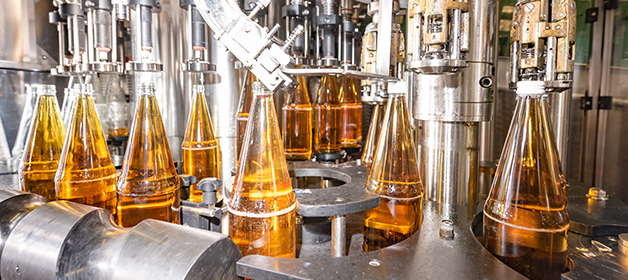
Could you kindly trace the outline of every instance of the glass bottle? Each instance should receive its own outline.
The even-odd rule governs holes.
[[[352,78],[342,77],[340,80],[341,87],[339,91],[339,97],[341,105],[341,146],[344,148],[356,148],[362,140],[362,106],[359,93],[359,83],[357,79]]]
[[[397,243],[406,239],[419,230],[422,222],[422,208],[423,188],[421,183],[413,138],[404,94],[407,90],[404,82],[400,82],[401,86],[392,87],[389,91],[389,99],[376,150],[366,187],[367,191],[380,196],[380,205],[365,212],[364,239],[364,252],[371,252]]]
[[[296,199],[293,193],[291,182],[284,154],[272,93],[264,88],[260,82],[255,82],[253,86],[254,95],[251,113],[245,136],[245,148],[242,152],[237,171],[232,193],[229,202],[229,235],[241,251],[243,256],[254,254],[269,256],[293,258],[295,254]]]
[[[93,97],[93,89],[91,84],[85,84],[77,98],[74,108],[72,120],[68,128],[55,178],[56,198],[62,200],[67,200],[102,208],[106,209],[115,215],[116,199],[116,184],[115,180],[116,170],[112,162],[94,104]]]
[[[24,149],[27,144],[28,138],[28,134],[30,131],[33,115],[36,108],[37,96],[37,85],[27,85],[26,90],[26,94],[25,103],[22,114],[14,146],[11,152],[12,156],[13,156],[11,164],[14,171],[18,171],[19,166],[24,154]]]
[[[126,100],[126,97],[120,85],[120,79],[118,74],[112,73],[113,74],[104,73],[100,75],[105,82],[106,87],[105,90],[106,101],[107,107],[108,137],[120,137],[128,135],[128,115],[129,105]]]
[[[192,89],[194,93],[193,103],[188,116],[187,127],[184,140],[182,145],[183,163],[183,173],[192,175],[196,177],[198,181],[207,177],[212,177],[221,179],[221,154],[218,142],[215,135],[207,103],[204,92],[204,85],[194,85]],[[190,185],[190,195],[189,200],[193,202],[202,202],[202,191],[196,189],[196,184]],[[217,202],[222,199],[220,192],[218,193]]]
[[[32,122],[24,152],[23,158],[19,168],[20,182],[23,191],[39,194],[51,201],[55,200],[55,189],[54,178],[58,165],[65,135],[65,128],[60,113],[56,95],[56,88],[52,85],[43,85],[37,87],[37,100]]]
[[[101,82],[98,74],[94,73],[88,73],[85,79],[85,84],[89,84],[93,87],[93,92],[92,96],[96,110],[97,116],[101,124],[104,134],[107,139],[108,136],[108,119],[107,115],[108,111],[108,106],[105,93],[102,89]]]
[[[495,175],[489,196],[484,207],[484,241],[487,249],[510,267],[527,277],[533,279],[559,279],[566,268],[568,217],[566,206],[567,202],[565,194],[566,181],[562,173],[553,133],[547,111],[547,103],[543,81],[526,81],[517,83],[517,106]]]
[[[71,76],[69,80],[68,87],[64,91],[64,95],[63,102],[61,108],[61,115],[63,119],[64,126],[67,127],[69,126],[72,119],[73,108],[76,101],[76,97],[80,94],[81,85],[85,84],[85,78],[82,76]]]
[[[314,150],[318,153],[335,153],[341,151],[341,133],[340,129],[341,121],[341,106],[338,93],[336,86],[336,80],[334,76],[322,76],[320,86],[314,108],[314,117],[315,121],[314,128],[315,132],[314,139]]]
[[[117,185],[117,224],[124,227],[133,226],[145,219],[150,218],[175,223],[180,223],[180,203],[179,192],[180,182],[174,164],[156,98],[154,84],[150,83],[142,83],[140,87],[139,98],[135,112],[135,117],[132,124],[121,173]]]
[[[248,119],[253,97],[252,90],[252,86],[255,81],[259,81],[255,75],[249,71],[248,71],[246,75],[246,83],[240,97],[239,102],[239,108],[236,117],[238,131],[236,160],[239,161],[242,149],[242,144],[244,140]]]
[[[379,104],[374,104],[372,117],[363,151],[361,159],[362,165],[369,167],[371,167],[373,160],[373,158],[376,148],[377,141],[380,134],[383,117],[386,110],[386,105],[377,103]]]
[[[287,91],[287,95],[282,108],[282,115],[283,119],[282,123],[285,154],[287,160],[306,160],[310,159],[312,152],[312,104],[310,100],[308,87],[304,76],[297,76],[298,86],[291,91]]]

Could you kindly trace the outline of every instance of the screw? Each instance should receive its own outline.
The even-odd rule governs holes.
[[[560,24],[559,26],[558,24],[555,28],[557,29],[555,30],[560,30],[561,28]]]
[[[454,229],[453,222],[452,222],[448,220],[443,220],[439,231],[439,235],[443,238],[449,240],[453,239],[454,235]]]
[[[247,33],[251,31],[251,27],[250,24],[245,24],[243,30],[244,28],[245,33],[246,31]]]
[[[524,6],[524,10],[526,13],[530,13],[530,12],[534,11],[535,5],[532,3],[528,3],[528,4]]]
[[[346,199],[339,197],[337,197],[335,200],[335,202],[342,202]]]
[[[369,261],[369,265],[372,266],[377,267],[381,265],[381,262],[377,259],[373,259]]]

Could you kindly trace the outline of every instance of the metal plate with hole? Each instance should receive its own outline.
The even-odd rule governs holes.
[[[365,190],[366,181],[369,169],[363,166],[358,166],[355,162],[351,162],[335,165],[328,165],[306,161],[307,162],[293,162],[289,163],[289,167],[292,177],[318,177],[335,179],[344,182],[341,186],[318,189],[294,189],[295,194],[299,203],[297,209],[298,214],[305,217],[325,217],[352,214],[370,209],[379,206],[379,196],[370,193]]]

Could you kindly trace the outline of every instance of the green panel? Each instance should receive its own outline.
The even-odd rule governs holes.
[[[592,30],[592,23],[585,23],[586,14],[586,10],[594,5],[594,1],[586,0],[584,1],[576,1],[577,5],[577,19],[576,28],[575,59],[575,63],[588,64],[589,60],[591,42]],[[603,20],[602,18],[598,18],[598,20]]]

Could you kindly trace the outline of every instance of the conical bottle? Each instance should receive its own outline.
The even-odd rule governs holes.
[[[93,89],[93,94],[92,94],[97,116],[101,124],[104,134],[107,139],[108,136],[108,119],[107,115],[108,111],[108,106],[105,93],[102,90],[101,82],[98,74],[94,73],[88,73],[85,79],[85,84],[90,84]]]
[[[242,144],[244,140],[248,119],[253,97],[252,90],[253,83],[256,81],[259,81],[255,75],[249,71],[246,74],[246,82],[242,91],[239,101],[238,111],[236,117],[238,131],[237,142],[237,149],[236,160],[239,161],[242,149]]]
[[[76,97],[80,94],[80,89],[83,84],[85,84],[85,80],[84,76],[72,75],[69,80],[68,87],[64,91],[64,95],[63,102],[61,108],[61,115],[63,119],[64,124],[65,128],[69,126],[72,119],[73,108],[76,101]]]
[[[341,106],[338,91],[336,85],[336,78],[333,76],[322,76],[320,86],[314,108],[314,117],[315,121],[314,126],[315,133],[314,138],[314,150],[318,153],[336,153],[341,151]]]
[[[282,109],[283,122],[282,122],[285,153],[286,159],[291,160],[306,160],[310,159],[312,152],[312,104],[310,100],[308,87],[304,76],[297,76],[298,85],[295,89],[288,91]]]
[[[340,80],[341,87],[339,91],[339,97],[341,105],[341,146],[344,148],[356,148],[362,140],[362,106],[358,89],[359,89],[359,83],[357,79],[352,78],[342,77]]]
[[[139,99],[137,105],[124,158],[123,168],[117,183],[117,222],[120,226],[127,227],[133,226],[145,219],[150,218],[175,223],[180,223],[180,205],[179,190],[180,184],[178,175],[175,168],[155,94],[154,83],[142,83],[140,87]]]
[[[37,86],[37,98],[36,107],[22,161],[19,168],[20,182],[22,190],[42,195],[49,200],[55,200],[55,188],[54,179],[57,169],[63,145],[65,134],[65,129],[60,113],[56,96],[56,90],[54,86],[50,85]]]
[[[128,120],[128,114],[129,106],[124,93],[120,85],[120,80],[119,75],[114,73],[110,74],[103,73],[101,76],[106,85],[105,94],[107,107],[108,137],[120,137],[128,135],[128,129],[129,125]]]
[[[183,173],[192,175],[196,177],[198,181],[207,177],[212,177],[221,179],[221,154],[218,141],[216,139],[207,103],[204,92],[204,85],[194,85],[192,89],[194,93],[193,102],[188,118],[184,141],[182,145],[183,163]],[[190,195],[189,200],[193,202],[202,202],[202,191],[196,189],[196,184],[190,185]],[[220,192],[217,201],[222,199]]]
[[[383,120],[384,115],[386,110],[385,104],[375,104],[373,108],[373,112],[367,136],[362,155],[361,160],[363,166],[371,167],[373,161],[373,157],[375,153],[377,141],[379,137]]]
[[[562,173],[553,133],[547,111],[547,101],[545,96],[544,81],[525,81],[517,83],[517,106],[495,175],[489,196],[484,207],[484,240],[486,248],[505,263],[525,276],[532,279],[559,279],[566,268],[568,217],[566,206],[567,202],[565,194],[566,181]]]
[[[93,92],[92,85],[85,84],[77,98],[73,112],[73,117],[68,128],[55,178],[56,197],[60,200],[68,200],[106,209],[115,215],[116,201],[116,184],[115,180],[116,170],[112,162],[96,111],[92,96]]]
[[[32,119],[36,108],[37,96],[37,85],[33,85],[31,86],[27,86],[26,91],[26,95],[25,102],[15,142],[13,148],[11,152],[12,156],[12,160],[11,164],[14,171],[18,171],[19,166],[24,154],[24,149],[28,142],[28,136],[32,123]]]
[[[397,243],[408,238],[420,228],[422,221],[422,210],[423,188],[421,183],[413,138],[404,94],[407,90],[404,82],[400,82],[389,89],[389,99],[376,150],[366,187],[367,191],[380,196],[380,206],[365,212],[364,241],[364,250],[368,252],[380,249]]]
[[[254,95],[251,113],[245,136],[245,143],[238,166],[235,181],[229,203],[229,235],[241,251],[243,256],[257,254],[269,256],[293,258],[295,253],[296,199],[293,192],[286,162],[272,95],[270,91],[266,90],[260,82],[255,82],[253,87]]]

